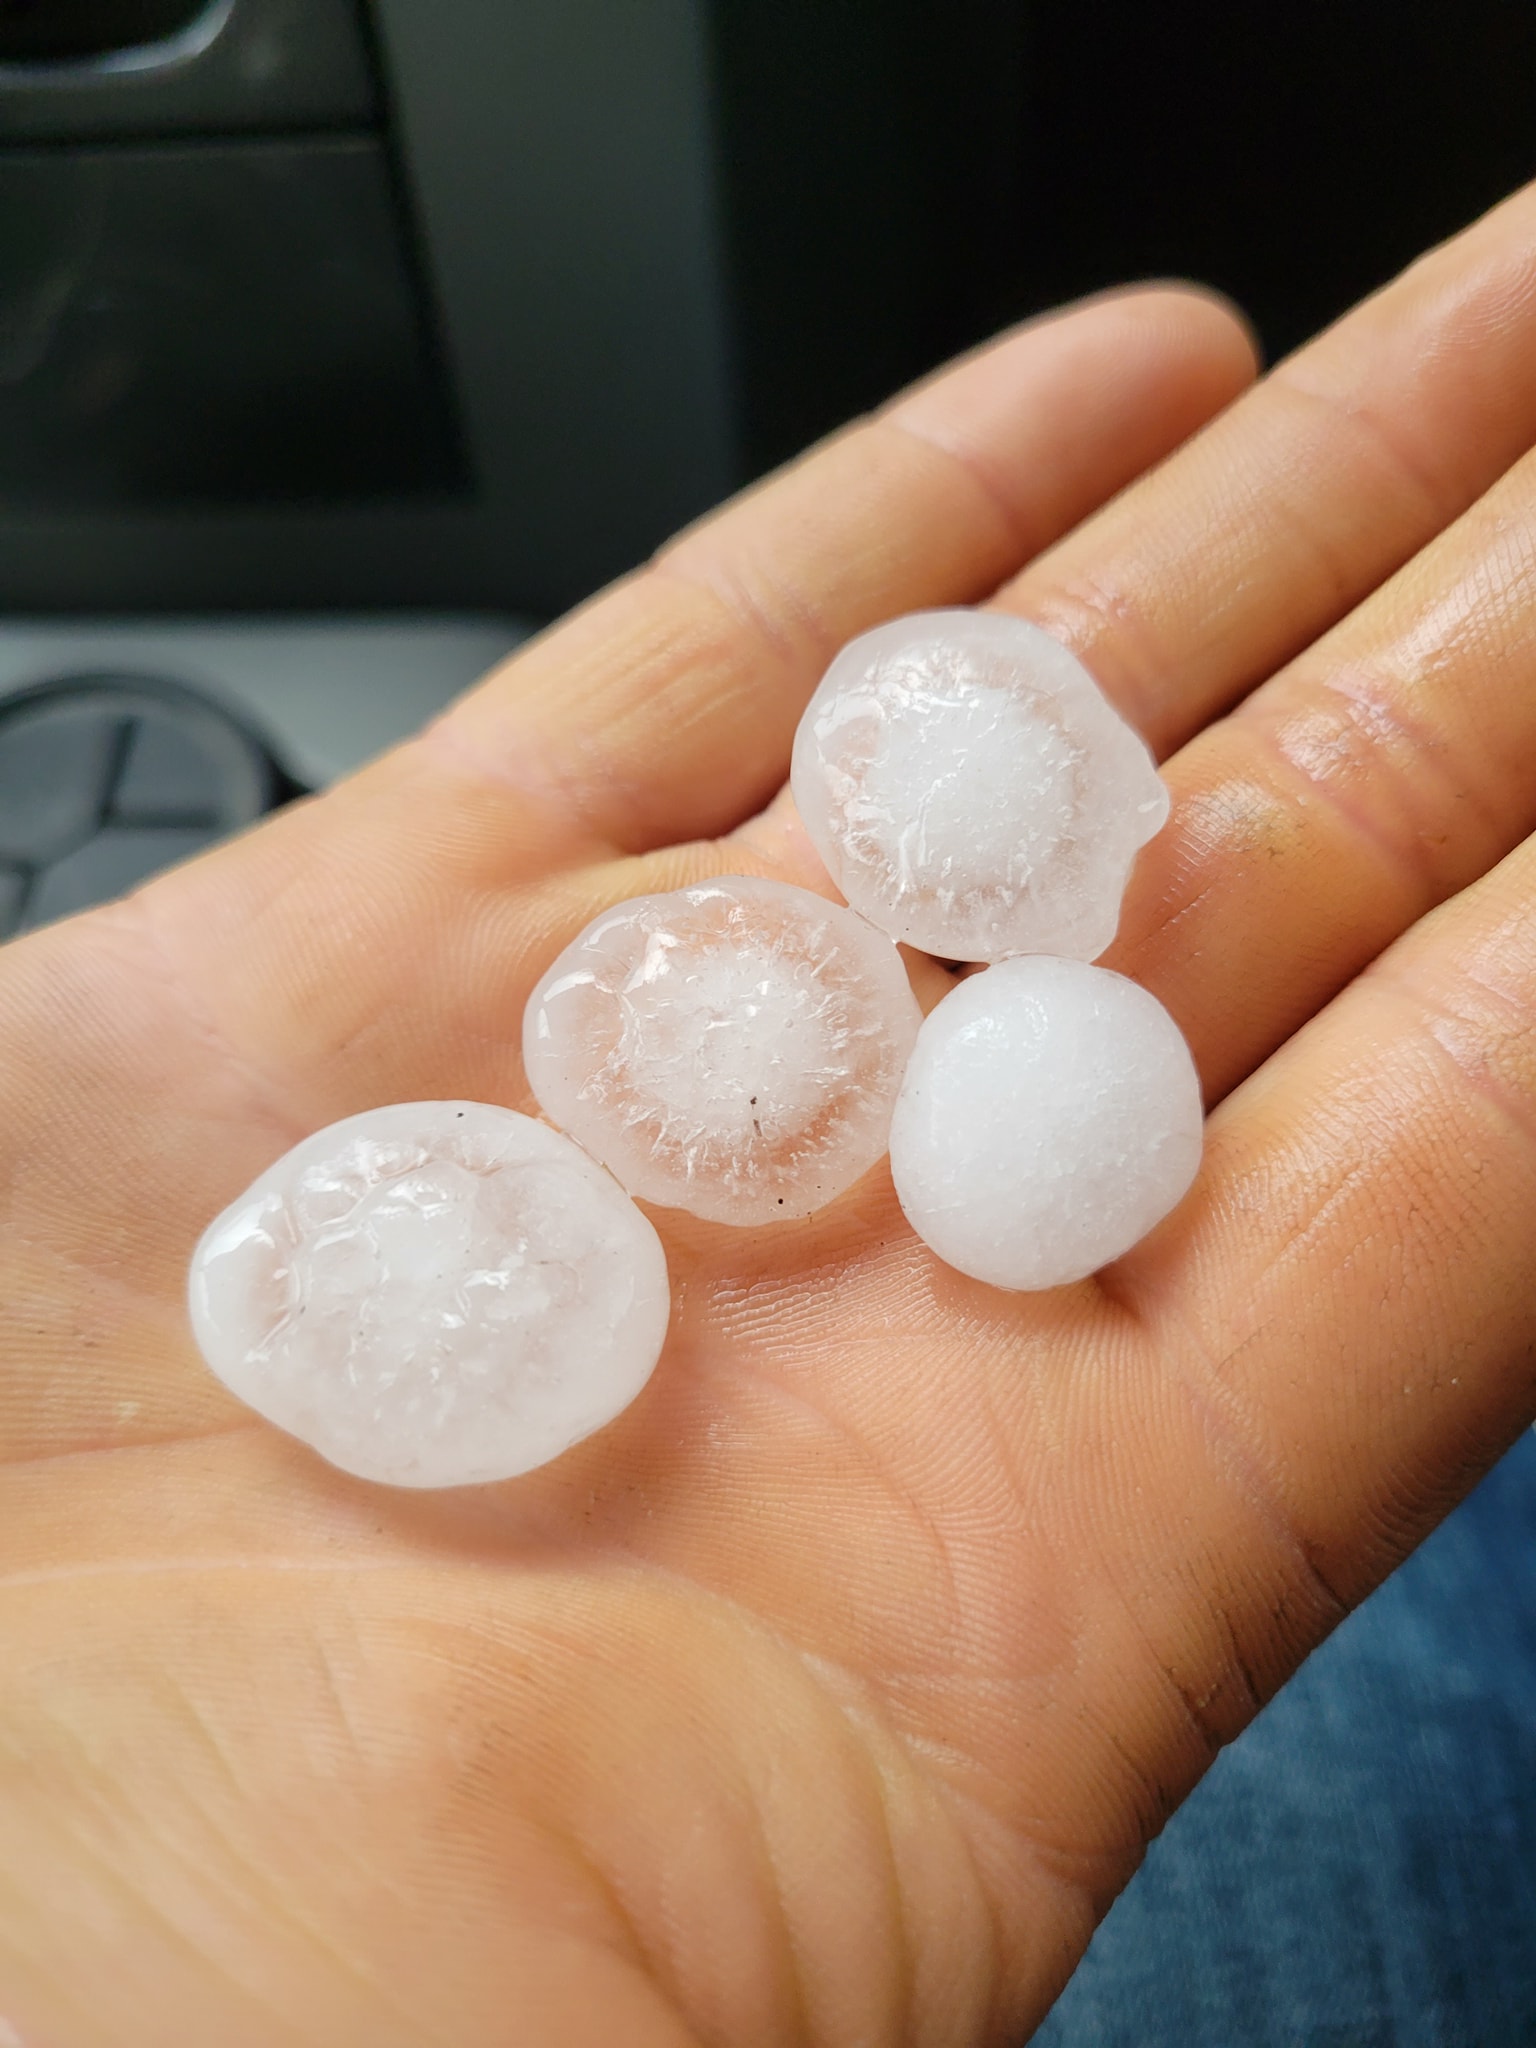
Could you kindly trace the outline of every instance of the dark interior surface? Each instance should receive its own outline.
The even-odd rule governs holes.
[[[1536,9],[1506,0],[1300,0],[1282,9],[1235,6],[1228,0],[1164,0],[1156,7],[1040,0],[1030,7],[1030,71],[1017,262],[1021,307],[1043,306],[1122,277],[1175,275],[1203,279],[1231,293],[1255,322],[1271,356],[1288,349],[1536,172]]]
[[[68,62],[151,44],[177,34],[207,10],[208,0],[0,0],[0,62]]]
[[[410,607],[557,610],[629,564],[737,481],[710,154],[709,90],[696,0],[518,0],[378,0],[368,11],[386,90],[350,138],[375,144],[390,167],[395,235],[378,260],[411,270],[415,313],[463,433],[473,494],[425,492],[379,457],[372,491],[228,492],[224,504],[179,507],[165,492],[137,504],[0,504],[0,607],[46,613]],[[215,49],[282,16],[278,52],[295,50],[294,5],[339,24],[351,0],[238,0]],[[334,107],[320,116],[289,78],[284,109],[269,108],[268,142],[337,141]],[[29,320],[24,268],[0,257],[0,330]],[[27,245],[28,225],[15,201],[0,217],[0,244]],[[61,267],[72,304],[43,340],[80,318],[77,272]],[[140,128],[106,141],[93,111],[89,146],[151,144]],[[251,336],[248,350],[281,356],[289,341]],[[88,145],[57,133],[51,147],[69,157]]]
[[[97,139],[199,135],[216,138],[242,132],[285,134],[374,127],[379,116],[379,91],[369,47],[369,23],[361,0],[217,0],[191,9],[182,35],[136,47],[119,61],[76,62],[44,67],[0,59],[0,142],[46,142],[65,147]],[[154,7],[121,7],[123,28],[136,24],[135,39],[171,13],[171,0],[156,0]],[[76,0],[36,0],[45,15],[79,26],[90,10]]]
[[[710,11],[725,258],[745,457],[753,470],[774,463],[1008,319],[1023,292],[1020,221],[1026,126],[1033,118],[1026,7],[1013,0],[852,0],[716,0]]]
[[[451,491],[464,481],[458,443],[398,229],[388,164],[375,141],[326,139],[0,154],[0,259],[10,284],[0,330],[0,506],[135,511],[194,501],[216,506],[349,500]]]
[[[432,0],[231,0],[228,19],[204,53],[166,72],[30,92],[0,74],[0,605],[42,612],[421,606],[555,612],[623,570],[728,491],[1011,319],[1126,279],[1183,274],[1224,288],[1251,314],[1273,356],[1536,170],[1536,12],[1499,0],[1299,2],[1280,16],[1209,0],[945,0]],[[201,197],[174,151],[206,149]]]
[[[1252,318],[1271,357],[1287,350],[1536,171],[1536,10],[1500,0],[1303,0],[1279,12],[1213,0],[949,0],[853,0],[833,9],[811,0],[718,0],[710,15],[721,108],[722,195],[746,445],[756,468],[777,460],[1005,321],[1129,279],[1188,276],[1228,291]]]

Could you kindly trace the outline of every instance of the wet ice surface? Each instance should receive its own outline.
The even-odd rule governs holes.
[[[1006,1289],[1040,1289],[1082,1278],[1126,1252],[1175,1206],[1195,1177],[1202,1151],[1202,1101],[1191,1054],[1171,1017],[1148,991],[1109,971],[1070,960],[1030,957],[999,963],[961,982],[924,1022],[893,1120],[890,1145],[895,1186],[908,1220],[939,1257],[966,1274]]]
[[[793,791],[802,819],[827,868],[852,907],[893,937],[944,958],[985,962],[1029,952],[1093,959],[1110,945],[1134,855],[1166,822],[1170,800],[1149,753],[1074,656],[1035,626],[997,613],[946,610],[898,619],[851,642],[835,659],[801,720],[794,751]]]
[[[608,1166],[633,1194],[719,1222],[743,1226],[809,1215],[853,1184],[885,1152],[890,1112],[921,1017],[899,956],[889,941],[841,907],[787,884],[726,876],[695,888],[628,901],[594,922],[559,958],[529,1000],[523,1047],[530,1082],[545,1113]]]
[[[653,1227],[617,1185],[566,1137],[506,1108],[452,1101],[377,1108],[321,1131],[284,1156],[211,1226],[195,1253],[189,1286],[193,1328],[210,1367],[241,1400],[348,1472],[391,1485],[435,1488],[504,1479],[540,1466],[616,1417],[645,1386],[662,1348],[670,1306],[665,1258]]]

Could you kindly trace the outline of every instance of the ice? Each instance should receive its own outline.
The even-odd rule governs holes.
[[[397,1486],[444,1487],[509,1478],[546,1462],[616,1417],[645,1386],[662,1348],[670,1308],[665,1258],[653,1227],[612,1179],[568,1138],[504,1107],[433,1101],[376,1109],[318,1132],[279,1160],[207,1230],[191,1264],[190,1303],[194,1331],[210,1367],[241,1400],[349,1473]]]
[[[750,1225],[807,1216],[853,1185],[885,1152],[891,1109],[921,1018],[899,955],[887,939],[843,908],[786,883],[726,876],[694,888],[624,902],[592,923],[556,961],[532,996],[525,1017],[524,1050],[529,1080],[546,1115],[605,1163],[632,1194],[721,1223]]]
[[[1037,627],[1000,613],[958,610],[911,614],[855,639],[835,659],[802,717],[795,744],[791,784],[801,817],[833,879],[853,908],[895,938],[944,958],[980,962],[1037,952],[1090,960],[1110,945],[1135,853],[1164,825],[1170,801],[1149,752],[1073,655]]]
[[[922,1027],[891,1126],[891,1165],[901,1206],[919,1235],[951,1267],[1001,1288],[1037,1290],[1079,1279],[1125,1253],[1175,1206],[1194,1180],[1202,1150],[1202,1102],[1192,1056],[1171,1017],[1150,993],[1121,976],[1080,962],[1036,956],[1008,960],[963,980],[938,1006]]]

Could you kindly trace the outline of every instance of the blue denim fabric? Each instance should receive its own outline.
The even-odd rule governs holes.
[[[1325,1644],[1212,1771],[1165,1831],[1099,1932],[1078,1972],[1035,2040],[1038,2048],[1536,2048],[1536,1441],[1529,1433],[1427,1543]]]

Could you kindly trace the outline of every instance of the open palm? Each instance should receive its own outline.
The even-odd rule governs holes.
[[[1536,194],[1521,195],[1255,387],[1243,331],[1214,301],[1164,290],[1106,299],[1015,334],[811,455],[522,654],[424,736],[339,789],[115,906],[10,947],[0,966],[0,2015],[36,2048],[423,2048],[1011,2042],[1040,2017],[1167,1812],[1322,1635],[1439,1517],[1536,1408],[1536,1297],[1527,1275],[1536,1168],[1536,845],[1536,348]],[[661,1367],[628,1415],[545,1471],[502,1487],[413,1497],[348,1480],[234,1406],[195,1359],[181,1307],[186,1256],[207,1219],[302,1134],[382,1101],[459,1095],[529,1107],[517,1053],[523,998],[554,954],[606,903],[717,871],[763,871],[826,888],[780,789],[799,709],[838,644],[892,613],[976,600],[1022,611],[1068,641],[1168,761],[1174,822],[1141,860],[1111,962],[1160,994],[1191,1037],[1214,1111],[1198,1187],[1155,1237],[1097,1279],[1038,1298],[1002,1296],[939,1266],[904,1226],[884,1168],[810,1224],[739,1233],[660,1212],[676,1307]],[[913,963],[925,1001],[947,971]]]

